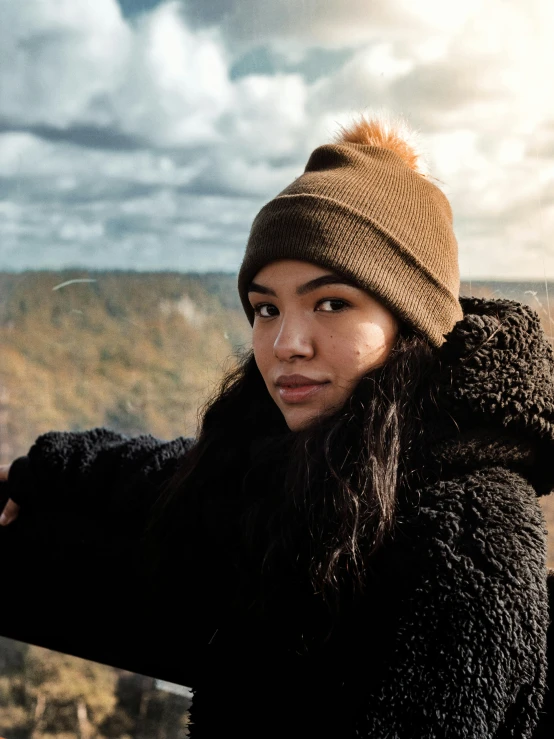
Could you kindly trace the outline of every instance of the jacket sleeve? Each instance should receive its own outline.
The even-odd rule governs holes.
[[[14,523],[0,529],[0,557],[5,605],[0,615],[0,635],[134,671],[177,681],[175,674],[168,674],[156,659],[157,614],[152,602],[145,566],[143,539],[151,507],[193,443],[192,439],[158,440],[151,436],[130,438],[105,429],[95,429],[85,432],[51,432],[39,437],[26,456],[12,463],[3,498],[10,496],[21,505],[20,516]]]
[[[5,494],[23,507],[38,510],[51,509],[79,512],[89,511],[91,515],[115,515],[123,511],[128,518],[130,505],[135,512],[142,506],[145,510],[156,500],[160,486],[169,479],[195,440],[188,438],[179,438],[172,441],[161,441],[150,435],[129,437],[104,428],[97,428],[83,432],[50,432],[38,437],[26,456],[18,458],[11,465]]]
[[[361,722],[361,736],[387,736],[402,739],[410,737],[476,739],[532,738],[545,692],[548,601],[546,582],[546,531],[543,517],[532,488],[517,474],[501,468],[490,468],[468,474],[421,491],[420,502],[410,535],[417,569],[414,587],[400,617],[395,652],[371,710]]]

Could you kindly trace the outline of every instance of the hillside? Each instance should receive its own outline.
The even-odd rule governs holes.
[[[225,367],[232,364],[234,351],[249,346],[250,327],[242,311],[233,274],[203,274],[67,271],[57,272],[0,273],[0,339],[2,346],[0,366],[0,463],[6,463],[26,451],[38,434],[53,429],[81,430],[104,424],[131,435],[146,432],[165,439],[195,434],[198,408],[213,390]],[[554,335],[549,302],[554,286],[543,283],[477,282],[463,284],[461,293],[525,301],[538,311],[548,336]],[[554,568],[554,496],[542,502],[550,529],[550,564]]]
[[[0,337],[3,349],[0,370],[0,426],[0,457],[3,463],[24,452],[37,435],[50,429],[80,430],[104,424],[128,434],[149,432],[163,439],[195,434],[197,410],[238,348],[249,345],[249,326],[236,297],[235,278],[228,275],[199,275],[86,272],[71,271],[59,273],[0,274]],[[91,281],[60,285],[78,279]]]

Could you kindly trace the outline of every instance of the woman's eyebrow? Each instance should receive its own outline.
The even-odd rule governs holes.
[[[347,278],[332,274],[328,274],[314,279],[298,287],[296,291],[298,295],[304,295],[320,287],[328,285],[345,285],[353,287],[357,287],[355,283]]]
[[[299,295],[304,295],[323,286],[330,285],[336,285],[341,284],[353,287],[357,287],[354,281],[348,279],[337,275],[329,274],[311,280],[297,288],[295,292]],[[248,288],[248,292],[255,292],[276,297],[276,293],[270,288],[255,282],[251,282]]]
[[[276,293],[271,289],[255,282],[251,282],[247,290],[248,293],[253,292],[274,296],[276,297]]]

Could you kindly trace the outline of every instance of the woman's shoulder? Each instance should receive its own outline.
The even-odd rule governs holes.
[[[465,317],[455,325],[438,352],[437,360],[431,373],[435,396],[427,425],[427,435],[430,441],[431,455],[445,474],[495,466],[519,473],[534,487],[537,495],[547,494],[554,489],[554,466],[550,463],[554,452],[554,351],[542,328],[538,314],[528,306],[514,301],[464,298],[462,302]]]
[[[433,519],[439,524],[444,516],[459,520],[467,525],[475,525],[482,521],[484,525],[495,525],[505,522],[511,529],[523,516],[542,523],[541,510],[534,489],[524,477],[516,471],[502,465],[490,465],[462,471],[458,474],[450,474],[444,478],[429,482],[410,492],[413,497],[411,504],[412,515],[416,520]]]

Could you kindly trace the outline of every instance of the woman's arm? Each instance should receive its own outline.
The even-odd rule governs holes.
[[[532,488],[517,474],[498,468],[475,472],[421,492],[421,501],[411,534],[419,569],[414,592],[402,607],[395,654],[372,709],[360,722],[361,736],[388,736],[400,739],[417,736],[425,739],[531,737],[537,721],[545,687],[548,610],[545,561],[546,535],[543,518]]]
[[[7,494],[22,506],[18,520],[0,529],[0,560],[2,567],[3,608],[0,614],[0,634],[146,674],[165,672],[155,661],[157,615],[149,596],[142,541],[152,505],[194,441],[187,438],[164,442],[149,436],[129,438],[103,428],[80,433],[52,432],[39,437],[26,456],[16,461],[10,470]]]
[[[136,511],[138,506],[147,510],[157,498],[159,486],[169,479],[193,444],[193,439],[181,437],[172,441],[161,441],[150,435],[128,437],[105,428],[97,428],[82,432],[49,432],[39,437],[26,455],[14,461],[9,469],[4,498],[9,497],[18,506],[34,511],[55,510],[88,512],[92,515],[117,515],[123,513],[127,518],[131,510]]]

